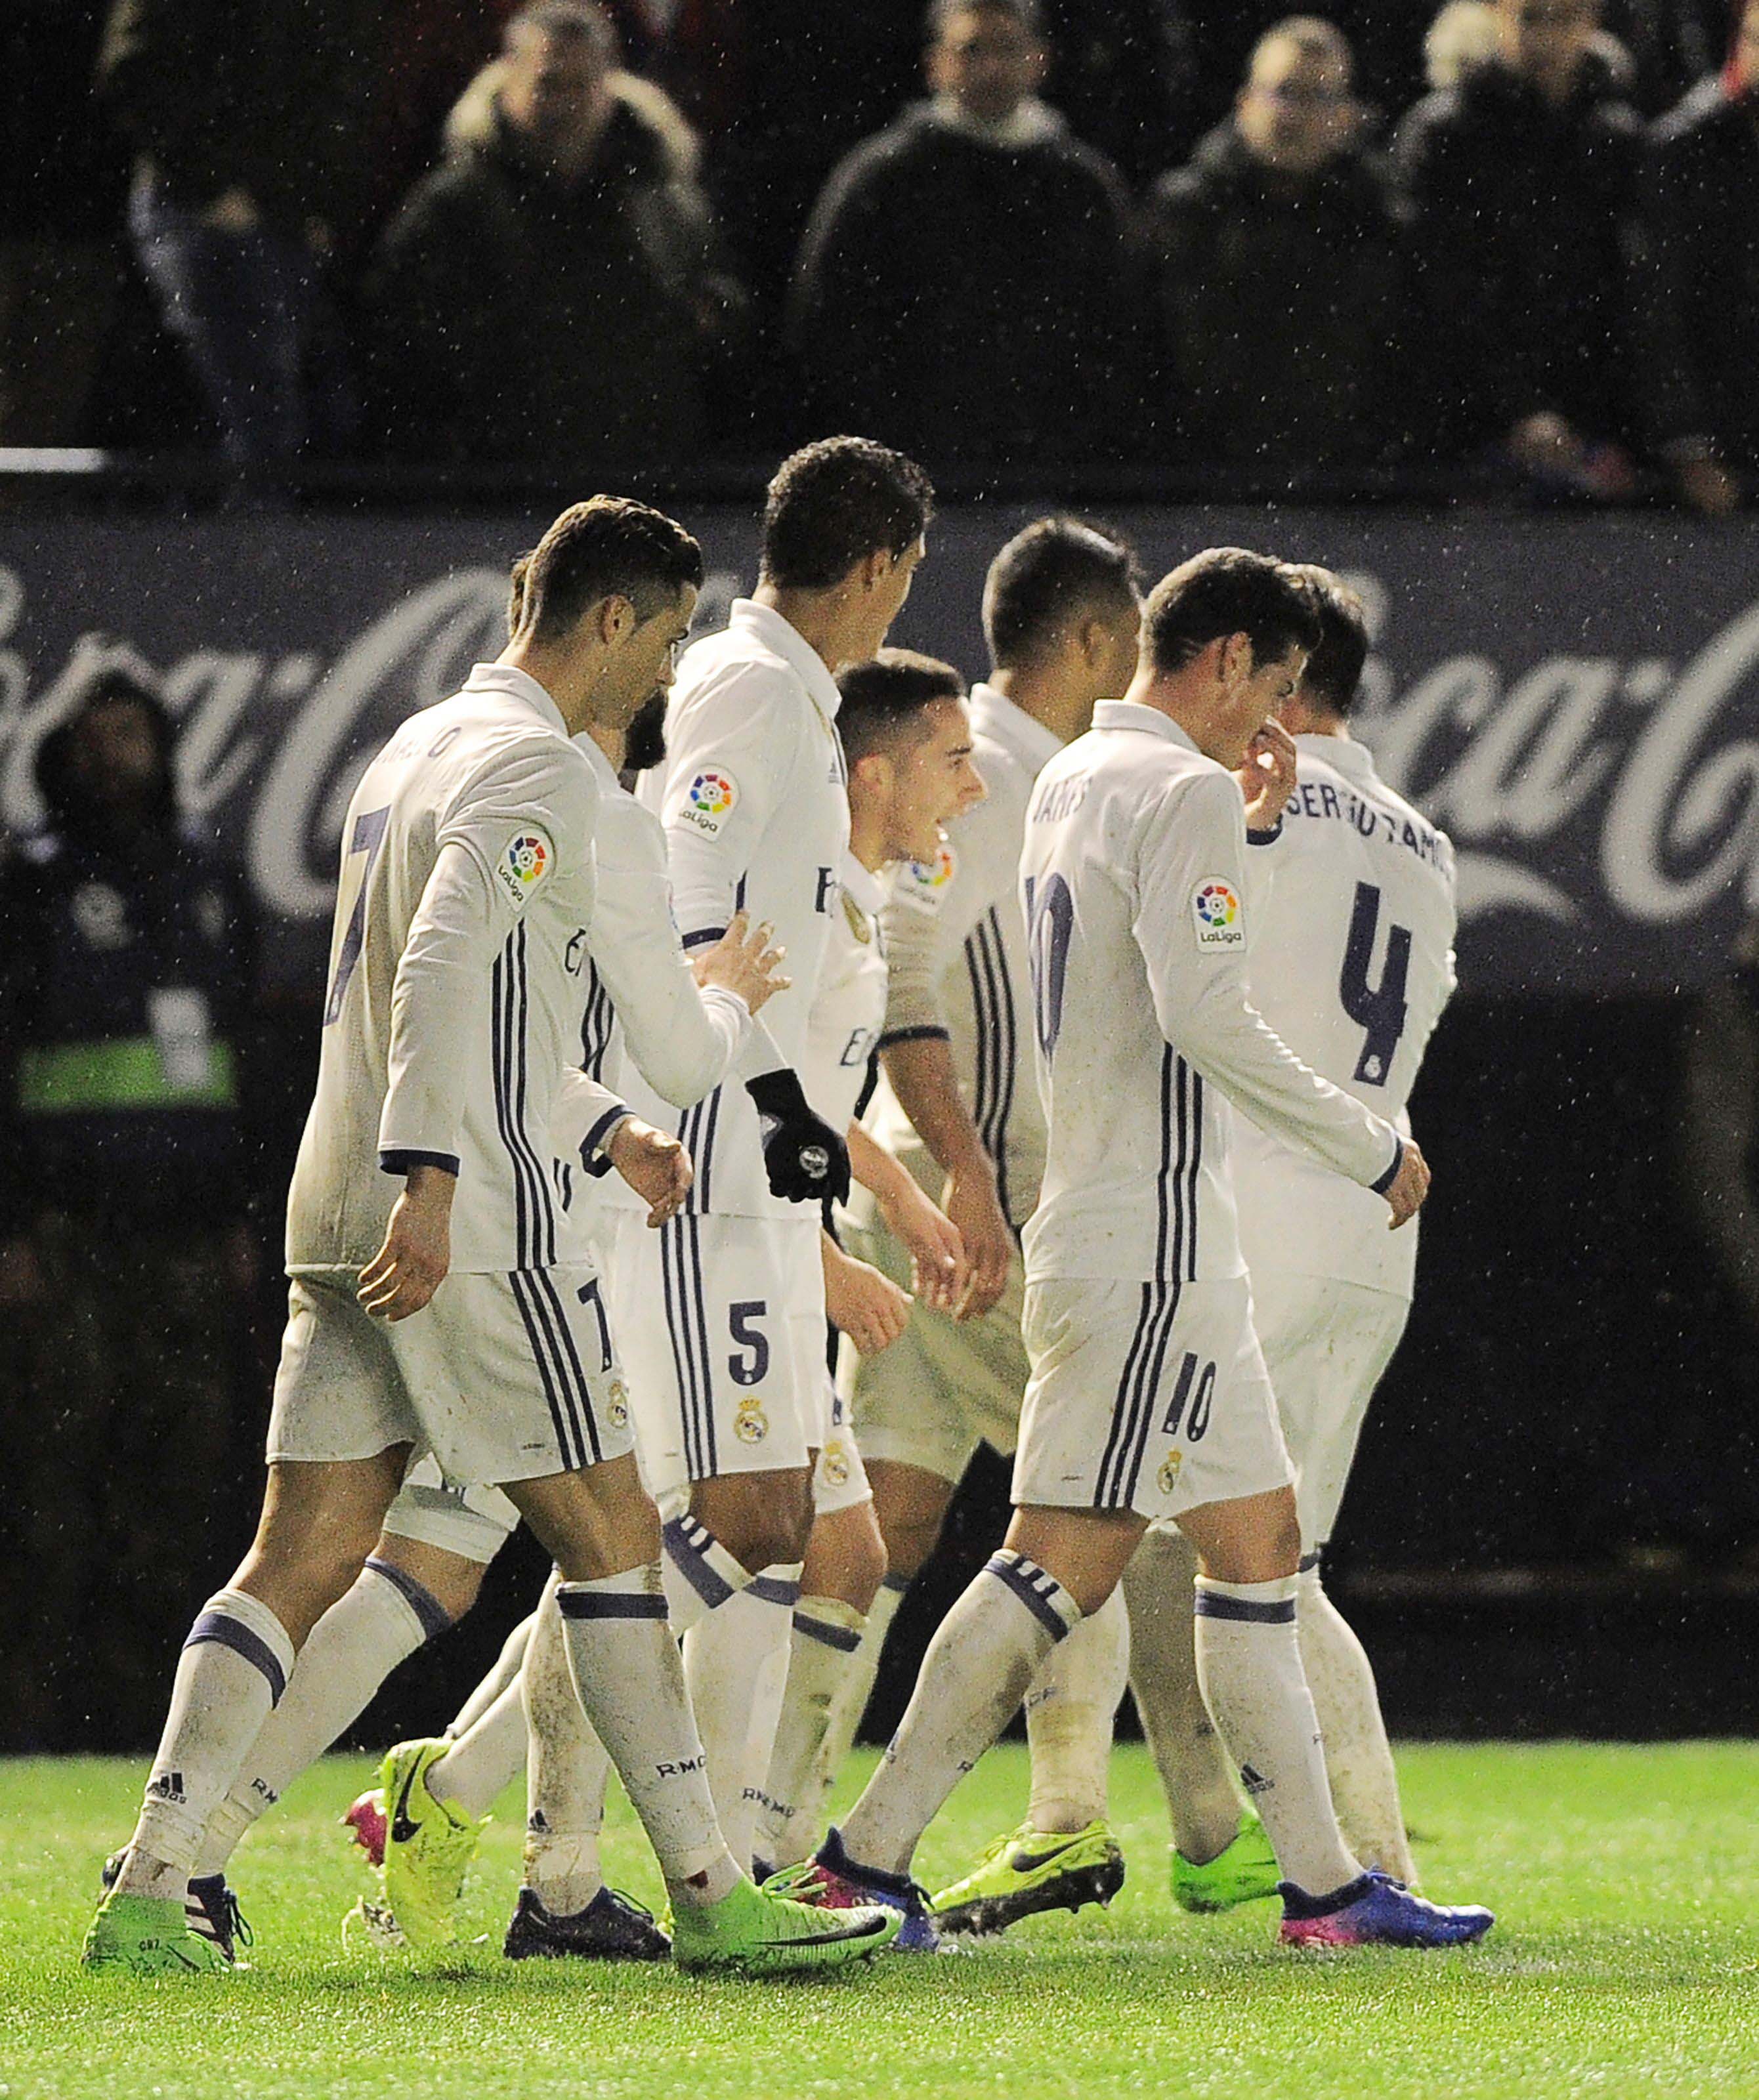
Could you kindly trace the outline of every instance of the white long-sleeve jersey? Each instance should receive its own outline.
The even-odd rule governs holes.
[[[1053,734],[997,690],[980,683],[970,693],[974,762],[987,790],[985,799],[947,824],[945,847],[934,865],[906,864],[894,874],[886,921],[891,983],[882,1043],[933,1035],[947,1037],[960,1088],[983,1145],[996,1163],[1001,1206],[1018,1230],[1034,1211],[1044,1169],[1046,1125],[1031,1063],[1032,992],[1019,889],[1020,852],[1032,789],[1041,768],[1063,748]],[[879,1141],[900,1157],[922,1145],[890,1088],[883,1085],[875,1101],[872,1123]]]
[[[664,821],[674,909],[687,950],[717,938],[738,908],[771,924],[785,954],[790,987],[767,1004],[762,1018],[784,1063],[799,1070],[849,836],[846,770],[835,721],[841,696],[823,660],[774,609],[736,599],[727,630],[695,644],[683,660],[667,716],[668,761],[643,782],[641,797]],[[704,1214],[799,1218],[802,1210],[771,1195],[762,1161],[758,1113],[741,1084],[718,1088],[677,1124],[697,1167],[690,1207]],[[631,1105],[657,1122],[666,1114],[665,1105],[631,1078]]]
[[[1232,1108],[1368,1187],[1390,1186],[1403,1149],[1391,1124],[1306,1067],[1268,1026],[1248,998],[1244,808],[1237,783],[1163,713],[1134,702],[1103,702],[1092,728],[1047,764],[1038,777],[1020,867],[1032,964],[1038,1071],[1050,1129],[1041,1204],[1023,1235],[1028,1276],[1174,1282],[1227,1278],[1243,1273],[1229,1163]]]
[[[829,929],[818,990],[809,1012],[806,1057],[798,1074],[813,1109],[835,1129],[845,1130],[855,1112],[885,1020],[887,997],[888,960],[883,918],[887,892],[881,880],[846,853],[840,872],[841,897]]]
[[[1346,737],[1300,737],[1297,784],[1275,839],[1248,852],[1252,997],[1268,1022],[1306,1064],[1408,1132],[1407,1104],[1431,1034],[1455,988],[1456,878],[1451,842],[1378,778],[1366,747]],[[1249,1268],[1333,1277],[1408,1298],[1413,1288],[1417,1242],[1416,1226],[1389,1233],[1385,1205],[1360,1187],[1254,1126],[1239,1128],[1233,1167],[1242,1246]]]
[[[458,1175],[451,1224],[452,1267],[466,1273],[552,1266],[559,1257],[551,1122],[559,1082],[578,1040],[588,924],[594,911],[599,784],[547,692],[527,674],[503,664],[478,664],[459,694],[409,717],[366,770],[347,811],[317,1086],[289,1190],[286,1247],[289,1270],[360,1266],[376,1253],[408,1166],[430,1161]],[[608,1130],[617,1111],[602,1092],[582,1100],[582,1137]]]

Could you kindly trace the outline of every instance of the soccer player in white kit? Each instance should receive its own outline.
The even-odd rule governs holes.
[[[1246,998],[1245,801],[1231,772],[1267,753],[1275,763],[1250,813],[1262,823],[1292,782],[1293,747],[1266,719],[1294,690],[1319,625],[1306,587],[1286,566],[1240,549],[1200,554],[1162,580],[1145,607],[1142,661],[1125,699],[1096,708],[1094,729],[1047,764],[1037,782],[1021,866],[1050,1142],[1042,1197],[1028,1233],[1025,1329],[1033,1370],[1023,1418],[1007,1540],[936,1633],[898,1737],[846,1822],[820,1849],[813,1884],[822,1900],[888,1900],[906,1917],[899,1946],[932,1947],[935,1934],[908,1870],[920,1833],[1010,1715],[1053,1644],[1109,1596],[1150,1520],[1176,1518],[1203,1556],[1197,1599],[1200,1667],[1217,1724],[1253,1789],[1285,1874],[1282,1938],[1293,1943],[1455,1943],[1488,1929],[1487,1911],[1446,1911],[1360,1868],[1337,1831],[1295,1630],[1300,1537],[1291,1470],[1252,1324],[1228,1174],[1230,1123],[1236,1108],[1386,1198],[1394,1225],[1414,1214],[1427,1189],[1421,1154],[1384,1119],[1310,1072],[1269,1029]]]
[[[647,506],[601,497],[563,514],[532,555],[522,631],[496,664],[478,666],[461,694],[410,718],[366,770],[347,811],[318,1087],[289,1198],[290,1310],[269,1435],[270,1480],[257,1540],[232,1582],[205,1606],[184,1648],[135,1837],[86,1940],[87,1966],[158,1974],[223,1968],[220,1952],[184,1922],[184,1891],[202,1831],[282,1692],[305,1637],[359,1573],[413,1452],[431,1451],[449,1480],[501,1484],[557,1562],[571,1679],[654,1842],[674,1906],[677,1955],[688,1966],[800,1967],[877,1950],[895,1929],[886,1918],[847,1919],[827,1939],[745,1879],[718,1828],[661,1589],[657,1520],[637,1476],[628,1419],[593,1273],[560,1260],[551,1122],[567,1086],[565,1045],[579,1028],[573,986],[594,893],[595,779],[569,737],[596,720],[625,725],[668,673],[701,579],[700,549],[679,526]],[[602,1148],[623,1111],[615,1108],[579,1134],[583,1151]]]
[[[824,1299],[816,1219],[779,1194],[847,1193],[844,1140],[811,1111],[791,1069],[717,1090],[679,1126],[697,1173],[684,1214],[652,1235],[631,1209],[620,1220],[612,1278],[644,1467],[661,1503],[670,1598],[718,1806],[736,1856],[749,1858],[751,1816],[767,1767],[811,1508],[811,1460],[825,1440]],[[837,438],[808,446],[784,461],[771,484],[764,514],[759,580],[753,598],[735,600],[727,630],[696,643],[683,660],[666,719],[667,761],[641,788],[666,825],[675,909],[687,946],[715,939],[740,907],[774,927],[793,984],[764,1014],[786,1068],[798,1067],[848,842],[848,809],[833,665],[873,655],[903,603],[923,549],[932,493],[922,472],[901,455],[860,438]],[[657,1122],[663,1110],[632,1084],[631,1104]]]
[[[1019,891],[1019,859],[1033,784],[1046,761],[1089,726],[1096,701],[1122,693],[1135,668],[1140,603],[1133,549],[1112,531],[1070,517],[1038,518],[1000,549],[986,575],[982,613],[992,673],[971,695],[976,762],[988,791],[985,802],[952,823],[939,853],[898,871],[886,922],[892,967],[882,1055],[886,1077],[869,1118],[877,1136],[944,1204],[965,1234],[973,1276],[957,1308],[919,1304],[895,1347],[843,1368],[891,1566],[828,1732],[824,1762],[841,1764],[869,1695],[886,1634],[909,1584],[932,1552],[954,1490],[980,1442],[1011,1454],[1029,1371],[1020,1330],[1023,1281],[1017,1238],[1036,1206],[1046,1132],[1031,1060],[1031,989]],[[1012,1886],[1000,1899],[1010,1916],[1106,1898],[1122,1882],[1122,1856],[1105,1822],[1112,1720],[1124,1688],[1127,1658],[1121,1599],[1093,1616],[1066,1646],[1054,1698],[1028,1698],[1035,1785],[1018,1852],[1032,1859],[1028,1886]],[[901,1283],[908,1275],[904,1251],[863,1212],[849,1243]],[[961,1906],[975,1890],[946,1891]]]
[[[1278,829],[1253,846],[1247,867],[1253,998],[1272,1026],[1312,1068],[1409,1131],[1407,1103],[1430,1035],[1455,986],[1456,880],[1450,841],[1384,783],[1348,724],[1369,641],[1361,600],[1326,571],[1302,568],[1316,596],[1323,629],[1296,695],[1280,711],[1298,748],[1297,780]],[[1416,1879],[1390,1750],[1368,1657],[1323,1588],[1320,1560],[1336,1520],[1365,1412],[1408,1321],[1416,1274],[1416,1227],[1389,1236],[1374,1201],[1348,1180],[1242,1121],[1234,1136],[1233,1179],[1255,1321],[1295,1471],[1302,1551],[1297,1625],[1302,1658],[1323,1732],[1328,1776],[1340,1824],[1358,1857],[1408,1884]],[[1197,1687],[1181,1542],[1157,1527],[1146,1538],[1124,1580],[1130,1606],[1133,1690],[1172,1808],[1178,1852],[1187,1863],[1216,1860],[1237,1842],[1238,1801]]]
[[[888,959],[884,935],[886,871],[900,863],[933,862],[949,823],[983,800],[962,679],[952,666],[909,651],[889,650],[838,673],[839,723],[848,770],[851,843],[810,1021],[802,1078],[814,1107],[836,1128],[848,1128],[852,1168],[896,1234],[907,1264],[899,1283],[841,1251],[827,1233],[824,1245],[828,1314],[855,1350],[872,1358],[895,1346],[912,1304],[900,1282],[908,1279],[925,1301],[952,1304],[963,1286],[960,1236],[910,1174],[853,1121],[886,1014]],[[886,1571],[886,1555],[857,1440],[833,1394],[831,1428],[815,1470],[815,1517],[796,1604],[781,1718],[758,1805],[755,1852],[771,1868],[793,1865],[813,1845],[826,1772],[820,1758],[833,1706],[855,1673],[867,1617]]]

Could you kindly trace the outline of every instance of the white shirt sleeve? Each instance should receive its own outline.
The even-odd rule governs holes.
[[[662,839],[654,832],[652,862],[611,841],[608,809],[590,931],[591,957],[613,1006],[630,1055],[643,1077],[664,1100],[681,1109],[693,1105],[719,1083],[745,1050],[752,1020],[743,999],[719,987],[698,987],[674,920]],[[640,812],[640,822],[652,825],[651,815]],[[634,811],[618,811],[619,818],[635,817]]]
[[[1288,1048],[1250,1003],[1247,986],[1247,918],[1244,807],[1235,782],[1224,774],[1181,780],[1145,814],[1134,844],[1136,908],[1133,929],[1143,958],[1160,1025],[1167,1040],[1254,1124],[1359,1184],[1380,1190],[1390,1184],[1403,1155],[1403,1143],[1390,1124],[1311,1070]]]
[[[771,748],[780,742],[772,695],[762,677],[749,671],[693,697],[677,722],[663,809],[674,905],[687,950],[719,938],[736,910],[739,886],[773,813],[773,802],[792,771],[793,752]]]
[[[995,836],[996,826],[983,823],[991,807],[986,803],[948,827],[948,846],[936,867],[920,870],[912,862],[897,869],[882,918],[888,970],[887,1002],[881,1048],[893,1042],[949,1033],[944,995],[948,973],[959,960],[964,943],[986,911],[1015,885],[1019,841]]]
[[[577,1068],[563,1072],[552,1101],[550,1133],[552,1149],[559,1158],[577,1161],[590,1174],[606,1172],[611,1162],[603,1149],[617,1124],[633,1113],[615,1092]]]

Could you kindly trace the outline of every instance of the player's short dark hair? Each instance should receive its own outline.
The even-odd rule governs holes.
[[[1295,569],[1311,594],[1319,621],[1320,638],[1310,652],[1302,680],[1302,690],[1339,717],[1347,717],[1354,704],[1370,646],[1366,608],[1361,596],[1331,571],[1316,564],[1299,564]]]
[[[1035,658],[1058,628],[1079,611],[1100,601],[1121,607],[1138,598],[1140,578],[1134,550],[1128,540],[1108,527],[1067,516],[1050,516],[1036,520],[1005,544],[990,564],[984,586],[981,617],[992,662],[997,668],[1016,667]]]
[[[520,632],[541,642],[565,636],[591,607],[612,594],[628,598],[643,620],[650,618],[687,586],[700,586],[703,576],[702,552],[696,540],[678,523],[656,509],[633,500],[599,495],[572,506],[558,517],[524,561]]]
[[[926,20],[926,34],[930,45],[939,41],[952,18],[967,12],[997,12],[1008,15],[1034,38],[1042,40],[1044,34],[1042,12],[1037,0],[932,0]]]
[[[528,549],[515,558],[510,568],[506,615],[507,629],[510,638],[516,634],[523,622],[526,581],[532,559],[532,550]]]
[[[966,690],[964,678],[952,664],[911,651],[886,647],[871,659],[841,668],[835,677],[842,699],[838,721],[847,761],[851,767],[862,757],[907,735],[914,740],[926,733],[922,711],[936,701],[964,699]]]
[[[899,556],[924,532],[933,513],[934,492],[926,473],[908,457],[873,440],[838,435],[808,444],[784,460],[768,486],[762,530],[762,574],[780,588],[824,589],[839,582],[859,562],[877,551]]]
[[[1213,641],[1240,633],[1249,637],[1257,664],[1280,660],[1298,648],[1310,652],[1319,643],[1322,628],[1312,592],[1292,564],[1237,547],[1205,549],[1173,570],[1150,592],[1143,612],[1144,646],[1151,669],[1163,673],[1180,668]]]

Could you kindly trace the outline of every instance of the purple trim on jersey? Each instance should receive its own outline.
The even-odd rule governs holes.
[[[1395,1151],[1391,1164],[1383,1175],[1370,1185],[1372,1193],[1385,1194],[1397,1178],[1402,1167],[1405,1149],[1404,1141],[1395,1136]]]
[[[876,1047],[882,1052],[894,1044],[912,1041],[932,1039],[950,1041],[950,1032],[946,1027],[936,1025],[924,1025],[902,1028],[882,1033]]]
[[[1279,816],[1275,824],[1267,828],[1260,829],[1247,828],[1246,837],[1249,846],[1262,847],[1274,843],[1281,835],[1283,829],[1283,818]]]
[[[379,1170],[391,1175],[407,1175],[414,1166],[423,1165],[435,1167],[457,1178],[462,1171],[459,1156],[418,1149],[381,1149],[378,1154]]]
[[[727,929],[723,927],[699,929],[682,936],[682,945],[686,951],[714,943],[723,937]]]
[[[579,1146],[581,1162],[586,1173],[599,1177],[609,1171],[612,1162],[602,1149],[612,1127],[619,1122],[630,1118],[634,1113],[623,1103],[618,1102],[603,1113],[584,1136]]]
[[[431,1639],[447,1630],[453,1622],[449,1614],[434,1594],[410,1573],[388,1560],[376,1555],[368,1557],[365,1568],[380,1577],[397,1591],[409,1604],[421,1626],[424,1639]]]
[[[183,1644],[185,1648],[207,1643],[226,1645],[260,1672],[268,1683],[272,1707],[278,1704],[286,1685],[286,1673],[274,1651],[261,1636],[222,1609],[210,1609],[199,1615]]]

